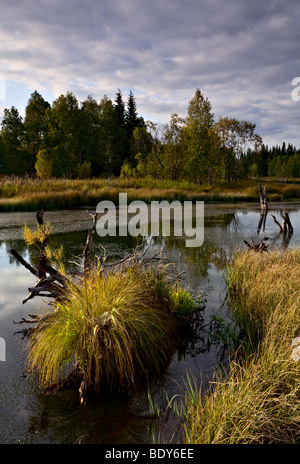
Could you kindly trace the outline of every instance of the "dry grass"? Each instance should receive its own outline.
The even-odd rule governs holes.
[[[235,317],[244,335],[244,344],[238,360],[232,361],[228,376],[220,379],[213,385],[211,391],[203,395],[194,387],[190,388],[187,394],[185,437],[186,443],[219,443],[228,444],[245,443],[300,443],[300,384],[299,380],[300,362],[293,361],[291,357],[291,345],[293,338],[300,335],[299,311],[300,307],[300,249],[283,253],[259,254],[252,252],[242,252],[235,255],[233,263],[229,266],[228,284]]]
[[[236,182],[222,182],[211,185],[197,185],[187,182],[178,182],[166,180],[156,180],[151,178],[131,179],[125,178],[103,179],[50,179],[46,180],[14,177],[1,177],[0,182],[0,211],[18,211],[23,210],[32,211],[39,208],[52,209],[88,205],[95,205],[103,199],[115,201],[119,192],[127,192],[129,201],[138,199],[148,202],[152,200],[195,200],[227,202],[248,201],[258,201],[258,190],[257,185],[260,180],[240,180]],[[266,179],[261,181],[267,188],[268,197],[269,201],[282,201],[300,199],[300,184],[296,182],[287,184]]]

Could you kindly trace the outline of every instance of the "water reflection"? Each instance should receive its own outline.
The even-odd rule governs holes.
[[[34,266],[39,258],[39,250],[33,246],[28,249],[22,239],[22,226],[24,222],[35,224],[34,214],[10,213],[0,217],[1,240],[0,245],[0,337],[5,338],[7,346],[7,362],[0,362],[0,443],[152,443],[148,431],[154,419],[149,416],[147,392],[142,389],[134,394],[105,394],[85,409],[79,407],[77,396],[71,390],[48,396],[42,394],[34,378],[26,376],[26,352],[20,336],[15,334],[16,327],[12,321],[17,321],[31,313],[45,310],[42,300],[34,299],[22,306],[21,302],[32,283],[32,275],[10,255],[9,250],[13,248]],[[294,234],[290,237],[280,234],[269,213],[265,218],[261,218],[259,205],[223,205],[205,206],[205,237],[203,245],[198,248],[186,248],[184,237],[145,237],[143,247],[150,246],[150,253],[162,251],[167,260],[173,263],[174,273],[182,273],[182,282],[195,294],[203,293],[207,301],[206,309],[201,314],[202,318],[195,330],[182,340],[164,377],[151,385],[152,400],[163,409],[167,403],[166,396],[178,395],[188,372],[195,375],[205,388],[213,377],[219,353],[219,346],[213,344],[208,348],[206,332],[201,328],[208,324],[212,315],[228,316],[224,302],[226,295],[224,276],[227,259],[237,247],[245,248],[244,240],[258,240],[267,235],[269,239],[269,248],[300,246],[300,204],[275,205],[268,211],[278,216],[283,210],[288,210],[294,229]],[[84,211],[52,212],[46,220],[54,221],[54,232],[50,239],[53,249],[63,245],[65,263],[80,258],[91,222]],[[132,237],[101,238],[95,235],[94,250],[101,257],[106,249],[106,255],[115,261],[126,256],[142,241]],[[172,434],[177,421],[169,416],[163,432],[166,441]]]
[[[288,248],[290,244],[291,240],[293,236],[293,232],[289,228],[285,231],[279,231],[272,239],[271,243],[271,247],[278,246],[282,247],[284,249]],[[269,211],[265,210],[260,212],[260,217],[257,229],[257,235],[259,235],[261,231],[265,234],[266,227],[266,223]],[[282,222],[285,217],[285,212],[282,210],[280,210],[275,212],[279,215]],[[275,224],[277,220],[278,225],[281,226],[273,213],[271,215]],[[297,209],[294,209],[294,212],[297,212]],[[264,238],[268,240],[268,237]]]

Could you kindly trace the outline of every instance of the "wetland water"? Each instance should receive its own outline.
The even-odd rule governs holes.
[[[35,213],[0,213],[0,336],[6,343],[5,361],[0,361],[0,444],[29,443],[93,443],[116,444],[153,443],[149,431],[154,421],[149,415],[149,406],[146,388],[129,395],[105,393],[97,401],[90,403],[84,408],[80,407],[76,393],[72,390],[44,396],[33,377],[28,377],[26,370],[26,343],[17,332],[25,327],[13,324],[29,314],[42,312],[48,309],[42,298],[35,298],[22,305],[22,301],[27,295],[27,289],[34,284],[33,276],[8,253],[13,247],[27,260],[35,264],[38,254],[32,247],[29,252],[22,238],[22,227],[25,222],[34,228],[36,224]],[[205,228],[203,245],[198,248],[186,248],[184,239],[178,237],[146,239],[143,246],[150,245],[149,254],[161,250],[166,257],[182,275],[182,284],[188,286],[194,294],[203,293],[206,300],[206,306],[203,312],[203,325],[208,324],[212,315],[219,315],[224,318],[228,317],[225,304],[226,288],[224,277],[226,259],[231,256],[234,248],[246,248],[243,241],[253,239],[256,244],[267,235],[270,250],[277,247],[300,247],[300,203],[270,204],[264,229],[257,230],[260,219],[260,206],[255,204],[221,205],[205,205]],[[150,386],[152,401],[163,410],[167,403],[167,399],[179,394],[188,374],[193,374],[205,388],[213,377],[220,350],[219,346],[207,343],[207,337],[200,327],[196,338],[179,347],[163,379],[153,382]],[[63,245],[66,262],[81,255],[91,220],[85,209],[64,211],[46,212],[44,219],[52,224],[51,246]],[[102,255],[104,246],[107,256],[117,260],[127,255],[137,245],[134,237],[119,237],[101,238],[95,234],[94,241],[95,251]],[[288,211],[295,232],[288,242],[282,235],[272,218],[271,213],[281,222],[282,211]],[[176,422],[171,416],[162,422],[162,438],[168,440],[174,433]]]

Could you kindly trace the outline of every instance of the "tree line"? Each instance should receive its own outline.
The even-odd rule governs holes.
[[[210,101],[197,88],[194,96],[188,103],[186,118],[181,118],[175,113],[171,114],[170,121],[164,125],[145,120],[138,115],[136,100],[131,90],[125,103],[120,88],[112,101],[105,95],[99,103],[89,95],[81,104],[71,92],[59,96],[51,105],[36,91],[32,93],[25,110],[25,115],[23,119],[14,106],[4,111],[0,135],[0,174],[11,175],[49,177],[83,178],[105,176],[130,176],[134,177],[149,176],[159,179],[186,180],[197,183],[211,183],[220,180],[234,180],[241,177],[254,176],[275,176],[298,177],[300,173],[300,152],[290,144],[269,149],[256,132],[256,125],[250,122],[222,116],[215,122]]]

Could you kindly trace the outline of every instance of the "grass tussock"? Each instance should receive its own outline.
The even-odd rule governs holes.
[[[43,386],[48,387],[53,384],[58,384],[72,372],[76,372],[80,380],[84,380],[86,391],[98,391],[103,387],[119,390],[128,389],[135,386],[138,381],[161,375],[170,361],[174,350],[178,319],[187,317],[189,312],[196,309],[190,294],[168,282],[163,271],[155,271],[138,266],[130,266],[125,268],[119,267],[110,271],[105,276],[93,270],[80,284],[71,284],[65,300],[55,304],[55,311],[45,316],[29,339],[29,367],[31,371],[36,371]]]
[[[235,318],[244,336],[239,355],[231,364],[228,376],[219,378],[208,393],[201,394],[194,385],[188,389],[186,411],[185,439],[187,443],[241,444],[288,443],[300,443],[300,361],[296,362],[291,358],[292,349],[291,345],[293,338],[300,335],[299,311],[300,307],[300,249],[283,253],[261,254],[250,252],[241,252],[236,254],[229,268],[228,279],[228,287]]]

